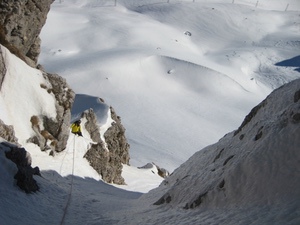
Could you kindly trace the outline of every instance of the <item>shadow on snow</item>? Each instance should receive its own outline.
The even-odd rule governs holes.
[[[291,67],[296,67],[295,70],[295,71],[300,72],[300,54],[299,56],[293,57],[293,58],[282,61],[275,64],[276,66]]]

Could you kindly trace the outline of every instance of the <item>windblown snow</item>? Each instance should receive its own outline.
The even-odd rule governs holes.
[[[30,115],[42,113],[55,117],[54,97],[39,85],[47,83],[40,71],[29,67],[1,45],[1,50],[5,57],[7,72],[0,91],[0,119],[9,125],[13,125],[19,142],[31,153],[33,166],[39,166],[43,177],[35,177],[40,187],[40,191],[30,195],[21,192],[15,184],[13,177],[17,170],[16,166],[5,158],[6,147],[1,147],[0,156],[0,211],[0,224],[10,225],[23,224],[39,225],[68,224],[290,224],[300,224],[299,181],[299,100],[295,101],[295,93],[300,90],[299,58],[300,42],[299,1],[241,0],[215,1],[197,0],[193,1],[127,0],[108,1],[94,0],[57,0],[53,3],[41,35],[42,51],[38,61],[48,71],[63,76],[77,94],[71,116],[75,120],[82,111],[91,108],[96,112],[102,136],[112,121],[109,111],[110,104],[121,117],[130,146],[130,166],[124,166],[122,174],[127,185],[106,184],[83,157],[92,141],[83,129],[83,138],[70,135],[66,150],[52,157],[26,141],[31,135]],[[273,92],[250,120],[234,135],[248,113],[274,90],[285,84],[285,86]],[[165,180],[158,176],[156,167],[141,169],[137,168],[152,162],[174,173]],[[67,208],[68,197],[72,196]]]

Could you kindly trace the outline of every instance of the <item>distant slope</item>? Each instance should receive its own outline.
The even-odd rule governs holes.
[[[54,2],[41,35],[42,40],[42,50],[40,62],[47,70],[55,72],[66,78],[71,87],[79,94],[103,98],[108,105],[112,105],[121,117],[130,146],[131,165],[142,166],[149,162],[153,162],[171,171],[175,169],[196,151],[215,142],[226,133],[237,127],[250,109],[264,98],[275,88],[294,79],[299,78],[300,74],[291,67],[276,66],[275,64],[299,55],[298,13],[291,11],[274,11],[267,8],[283,3],[286,7],[287,1],[268,1],[260,2],[264,7],[255,7],[256,2],[252,1],[222,1],[169,1],[117,1],[117,7],[103,7],[106,1],[90,0],[74,0],[70,1]]]

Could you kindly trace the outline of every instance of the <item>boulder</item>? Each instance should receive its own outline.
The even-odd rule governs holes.
[[[16,164],[18,170],[15,176],[14,177],[17,181],[17,186],[18,186],[27,193],[30,193],[35,192],[39,190],[39,186],[38,186],[36,181],[33,177],[33,175],[40,175],[40,172],[38,167],[32,168],[31,165],[32,160],[31,157],[30,153],[28,152],[23,148],[12,146],[11,148],[10,146],[10,151],[5,152],[6,157]]]

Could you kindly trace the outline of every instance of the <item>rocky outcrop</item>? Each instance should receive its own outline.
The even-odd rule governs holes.
[[[113,152],[116,157],[120,158],[121,162],[121,163],[129,165],[129,158],[130,160],[129,153],[129,149],[130,147],[125,136],[125,129],[121,123],[121,118],[116,114],[114,109],[112,108],[114,107],[110,107],[111,114],[111,118],[115,121],[107,131],[106,131],[104,135],[105,141],[107,144],[107,148],[111,151]]]
[[[19,0],[11,1],[5,0],[0,2],[0,43],[29,65],[43,71],[42,66],[35,66],[40,52],[40,40],[39,35],[42,28],[45,23],[50,6],[54,0],[36,1],[38,0]],[[103,134],[105,141],[102,140],[96,117],[93,110],[88,110],[81,115],[86,119],[84,125],[94,143],[85,156],[90,162],[91,166],[100,174],[106,182],[120,184],[125,184],[124,180],[121,175],[122,171],[122,164],[129,164],[129,145],[125,137],[125,130],[121,123],[120,119],[112,108],[110,108],[111,116],[114,121],[110,128]],[[75,94],[69,87],[64,79],[58,75],[43,72],[46,83],[39,86],[55,97],[56,117],[52,118],[44,115],[42,109],[40,115],[32,115],[30,119],[31,125],[34,135],[26,141],[37,144],[43,151],[51,149],[50,153],[59,152],[65,149],[69,135],[69,128],[71,117],[71,109],[75,98]],[[1,53],[0,55],[0,89],[5,78],[6,72],[6,65]],[[3,135],[8,140],[18,141],[13,137],[13,127],[3,125],[3,132],[11,136]]]
[[[162,168],[161,168],[154,163],[152,162],[153,163],[148,163],[145,165],[141,167],[138,167],[138,169],[151,169],[155,168],[156,171],[157,169],[157,174],[163,178],[165,178],[169,176],[169,172],[166,169]],[[154,173],[156,173],[153,170],[151,171]]]
[[[25,1],[19,0],[11,1],[5,0],[0,2],[0,43],[6,47],[14,54],[31,66],[35,67],[40,51],[40,40],[39,35],[42,28],[46,21],[47,15],[54,0],[47,0],[43,1],[29,0]],[[56,111],[57,115],[55,119],[40,115],[32,115],[31,121],[32,127],[36,134],[29,141],[39,145],[42,150],[50,148],[54,151],[62,151],[66,145],[69,133],[69,126],[71,115],[70,109],[74,100],[75,94],[68,86],[65,80],[61,77],[59,75],[43,72],[45,78],[52,87],[48,87],[41,85],[41,88],[45,88],[49,93],[54,95],[56,100]],[[2,52],[0,52],[0,87],[1,89],[6,73],[6,67]]]
[[[56,109],[57,115],[55,121],[44,116],[44,125],[45,129],[49,131],[57,140],[57,144],[55,150],[59,152],[65,149],[69,135],[69,126],[71,118],[71,108],[74,101],[75,95],[74,91],[70,88],[66,82],[66,80],[58,75],[54,74],[48,74],[44,77],[49,80],[53,88],[47,90],[53,93],[56,99]]]
[[[108,151],[101,143],[96,143],[98,144],[92,144],[91,148],[88,150],[84,157],[88,160],[91,166],[101,175],[103,180],[106,182],[110,183],[121,184],[119,185],[125,184],[124,178],[121,175],[123,166],[122,165],[120,158],[112,152]]]
[[[18,143],[18,139],[15,136],[14,130],[13,126],[4,124],[2,120],[0,118],[0,137],[12,143],[16,144]]]
[[[32,66],[37,62],[38,57],[40,53],[40,43],[41,41],[39,37],[42,28],[46,21],[47,15],[50,9],[50,5],[55,1],[53,0],[45,0],[41,1],[35,0],[13,0],[15,1],[7,0],[2,0],[0,3],[0,43],[6,47],[14,54]]]
[[[100,145],[104,145],[103,141],[101,140],[99,127],[98,124],[97,118],[92,108],[89,109],[83,112],[81,117],[86,119],[86,121],[84,125],[86,130],[87,130],[90,135],[90,136],[93,141],[93,142],[100,143],[102,144]]]
[[[91,166],[101,175],[103,180],[109,183],[122,184],[126,184],[121,174],[123,168],[122,164],[129,164],[129,145],[127,142],[125,135],[125,130],[121,123],[120,118],[116,114],[113,108],[110,106],[111,116],[114,121],[111,126],[104,134],[105,144],[100,137],[100,133],[97,121],[96,116],[92,109],[87,110],[82,114],[82,118],[87,122],[84,124],[85,128],[89,133],[92,139],[97,144],[92,144],[91,148],[87,152],[84,157],[88,160]]]
[[[40,146],[41,150],[52,149],[51,154],[62,151],[65,149],[69,135],[69,126],[71,118],[71,108],[74,101],[75,95],[74,91],[67,84],[65,79],[55,74],[49,74],[44,73],[45,80],[48,80],[51,85],[50,87],[42,86],[41,87],[46,89],[48,93],[52,93],[55,97],[56,101],[56,118],[54,119],[43,116],[41,120],[36,114],[31,117],[31,121],[32,127],[36,135],[29,140],[29,141],[34,143]],[[45,128],[42,131],[41,127]]]
[[[36,181],[33,177],[33,175],[40,175],[40,172],[38,167],[32,168],[31,165],[31,161],[32,163],[31,155],[24,148],[20,148],[12,145],[7,145],[5,146],[10,148],[10,151],[6,151],[5,153],[6,157],[15,163],[18,169],[18,171],[15,175],[14,177],[17,181],[17,186],[18,186],[24,191],[27,193],[35,192],[39,190],[39,187]],[[4,145],[6,144],[1,144]]]

